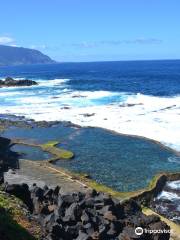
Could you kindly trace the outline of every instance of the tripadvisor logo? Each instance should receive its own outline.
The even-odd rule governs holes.
[[[166,234],[170,234],[171,232],[171,230],[169,229],[145,229],[147,228],[143,229],[142,227],[139,227],[135,228],[135,234],[139,236],[143,234],[143,233],[148,234],[163,234],[161,233]]]
[[[138,235],[142,235],[143,233],[143,228],[139,227],[138,226],[135,230],[135,234]]]

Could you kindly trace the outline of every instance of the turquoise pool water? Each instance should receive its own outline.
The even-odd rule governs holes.
[[[92,178],[98,182],[106,185],[120,191],[133,191],[145,187],[156,173],[167,171],[171,172],[180,171],[180,158],[172,151],[154,142],[142,138],[119,135],[100,128],[83,128],[67,127],[62,124],[59,124],[55,126],[47,128],[36,127],[31,129],[12,128],[4,132],[4,137],[32,139],[41,143],[51,140],[56,140],[60,141],[59,146],[74,152],[75,158],[68,161],[61,160],[55,163],[60,166],[76,172],[88,173]],[[29,154],[31,154],[33,160],[42,159],[43,152],[39,151],[35,152],[32,148]]]

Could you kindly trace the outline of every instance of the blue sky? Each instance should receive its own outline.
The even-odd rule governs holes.
[[[0,44],[13,45],[34,48],[38,49],[53,58],[59,61],[85,61],[118,60],[155,59],[175,59],[180,58],[180,0],[1,0],[0,5]]]

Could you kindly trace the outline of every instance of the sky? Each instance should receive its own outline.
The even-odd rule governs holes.
[[[26,47],[40,50],[54,59],[61,62],[76,61],[76,62],[89,61],[136,60],[161,59],[180,59],[180,0],[0,0],[0,44],[5,45]]]

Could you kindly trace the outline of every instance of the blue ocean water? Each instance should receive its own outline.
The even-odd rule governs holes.
[[[16,78],[29,78],[37,81],[39,85],[30,87],[8,88],[1,88],[0,91],[1,114],[12,114],[32,119],[49,121],[56,120],[69,121],[82,126],[92,126],[101,127],[121,133],[146,137],[160,142],[180,152],[180,60],[172,61],[138,61],[116,62],[73,63],[65,63],[50,65],[38,65],[11,67],[0,67],[0,79],[9,76]]]
[[[50,65],[36,65],[9,67],[0,67],[0,76],[26,77],[32,79],[42,79],[46,80],[53,79],[71,79],[67,82],[67,86],[71,89],[75,90],[92,91],[100,90],[118,92],[140,93],[148,95],[159,96],[170,96],[180,94],[180,60],[167,60],[165,61],[131,61],[103,62],[81,63],[65,63]]]

